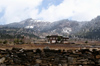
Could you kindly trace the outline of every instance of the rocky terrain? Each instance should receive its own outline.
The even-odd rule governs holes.
[[[100,51],[99,51],[95,49],[91,50],[87,49],[73,50],[60,50],[60,49],[58,50],[50,49],[47,47],[46,46],[43,50],[39,49],[32,49],[28,50],[20,48],[12,48],[11,50],[5,49],[7,50],[0,50],[0,66],[99,66],[100,64]]]

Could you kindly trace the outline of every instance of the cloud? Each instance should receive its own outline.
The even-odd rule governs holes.
[[[100,0],[64,0],[61,4],[56,6],[54,5],[51,6],[47,9],[43,9],[41,13],[40,12],[40,17],[43,17],[44,20],[51,21],[56,21],[57,20],[71,18],[72,20],[83,21],[88,21],[97,16],[98,15],[100,15],[100,3],[99,5],[100,1]]]
[[[0,18],[0,22],[6,22],[3,24],[7,23],[5,24],[11,23],[16,21],[17,22],[28,18],[32,18],[36,19],[38,14],[38,10],[37,7],[41,4],[42,0],[0,0],[0,11],[2,9],[6,10],[4,11],[4,15]]]
[[[63,0],[61,1],[59,0],[59,4],[54,2],[54,4],[52,0],[49,0],[45,1],[43,0],[0,0],[0,24],[6,24],[14,22],[17,22],[27,19],[27,18],[40,19],[53,22],[54,21],[60,20],[63,19],[68,19],[80,21],[88,21],[97,16],[100,15],[100,0]],[[48,4],[45,5],[46,1]],[[45,9],[44,6],[47,6]],[[50,1],[50,3],[48,2]],[[44,1],[45,3],[43,3]],[[57,0],[56,1],[57,3]],[[58,5],[55,5],[56,4]]]

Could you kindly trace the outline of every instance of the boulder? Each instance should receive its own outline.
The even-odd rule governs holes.
[[[36,63],[42,63],[42,60],[40,59],[36,59]]]
[[[5,59],[7,58],[3,57],[0,59],[0,64],[5,62]]]

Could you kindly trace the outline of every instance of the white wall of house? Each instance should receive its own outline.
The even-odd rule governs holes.
[[[56,41],[57,40],[52,40],[52,43],[55,43]]]

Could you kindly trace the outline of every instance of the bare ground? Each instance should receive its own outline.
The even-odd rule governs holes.
[[[91,49],[89,48],[94,49],[100,49],[100,47],[96,46],[97,47],[84,46],[78,45],[74,44],[76,45],[72,44],[23,44],[21,45],[0,45],[0,49],[4,49],[2,50],[8,49],[12,49],[13,47],[27,49],[38,49],[36,48],[42,49],[46,47],[49,47],[51,49],[62,49],[63,51],[63,49],[67,50],[71,49],[72,50],[84,48],[88,48]]]

